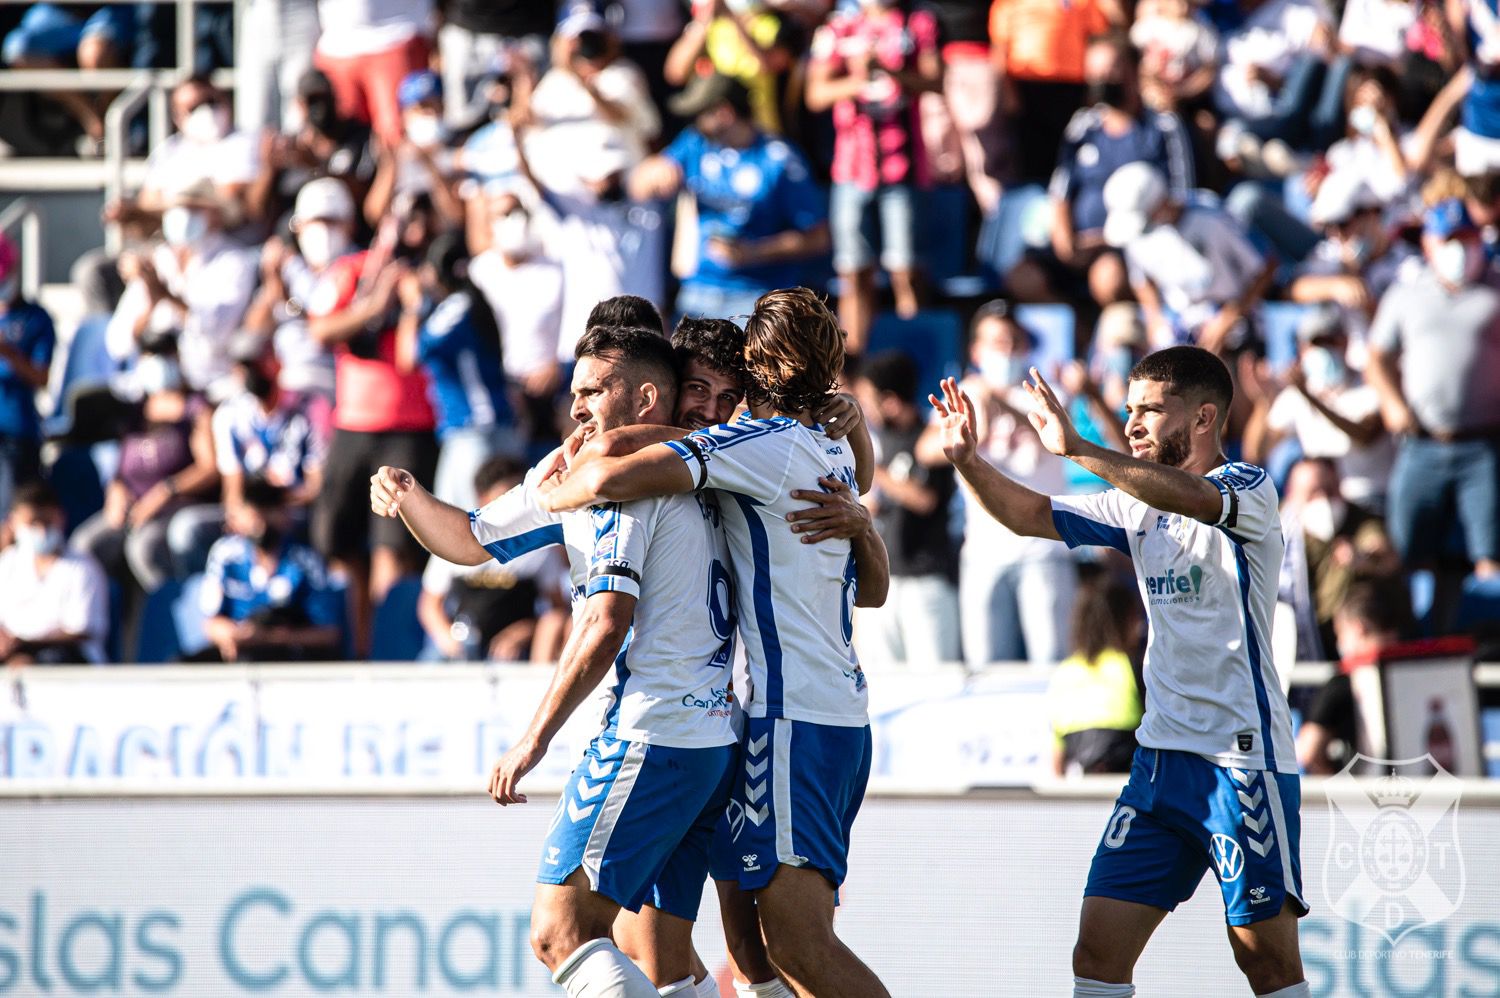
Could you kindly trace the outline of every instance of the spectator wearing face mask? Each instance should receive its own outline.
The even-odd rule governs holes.
[[[106,344],[111,355],[121,362],[133,357],[144,335],[177,330],[177,355],[187,387],[219,402],[231,391],[228,340],[240,328],[256,286],[257,266],[254,252],[232,242],[224,231],[229,208],[209,181],[199,181],[172,196],[162,217],[163,243],[150,253],[134,252],[121,258],[120,270],[127,286],[106,331]]]
[[[395,198],[424,195],[430,199],[439,216],[446,225],[460,225],[464,219],[464,209],[457,197],[454,175],[454,150],[450,147],[448,130],[442,119],[442,88],[439,76],[430,70],[420,70],[410,74],[402,81],[398,96],[403,125],[403,140],[382,147],[375,177],[363,205],[365,219],[371,227],[377,227],[390,211]]]
[[[1384,509],[1386,488],[1394,459],[1394,446],[1381,420],[1379,395],[1346,362],[1349,346],[1343,318],[1337,309],[1326,305],[1309,312],[1298,325],[1299,357],[1287,375],[1287,385],[1272,397],[1268,394],[1260,398],[1244,433],[1245,460],[1262,464],[1281,441],[1295,438],[1304,457],[1334,461],[1342,498],[1378,515]]]
[[[529,212],[515,195],[507,194],[485,200],[490,216],[489,246],[471,259],[468,276],[484,297],[497,322],[505,378],[521,404],[528,437],[545,439],[554,433],[552,402],[561,382],[562,368],[558,360],[564,295],[562,266],[544,255]]]
[[[1039,664],[1053,664],[1066,652],[1067,629],[1077,580],[1074,566],[1062,542],[1016,535],[985,513],[979,502],[965,501],[964,541],[959,563],[959,597],[964,660],[974,670],[998,661],[1026,660]],[[1045,450],[1027,418],[1033,404],[1022,385],[1033,362],[1036,338],[1016,321],[1007,302],[1000,300],[981,306],[971,325],[970,372],[961,384],[977,408],[976,432],[980,454],[1011,478],[1047,495],[1067,493],[1066,462]],[[915,448],[917,461],[938,468],[943,457],[939,426],[930,422]]]
[[[1005,279],[1013,295],[1029,301],[1076,301],[1089,296],[1099,308],[1130,296],[1129,280],[1120,253],[1106,243],[1104,232],[1107,210],[1104,200],[1104,185],[1117,170],[1131,163],[1149,164],[1161,173],[1174,197],[1185,201],[1194,184],[1193,155],[1188,135],[1175,114],[1150,111],[1141,106],[1136,52],[1123,37],[1111,35],[1093,39],[1086,51],[1087,105],[1072,117],[1065,132],[1049,190],[1051,205],[1050,244],[1044,249],[1030,251]]]
[[[84,554],[66,552],[63,547],[65,515],[57,496],[44,483],[32,482],[18,489],[8,517],[12,544],[0,552],[0,662],[13,665],[30,664],[100,663],[104,661],[103,643],[108,626],[108,590],[105,576],[96,561]]]
[[[271,226],[294,201],[299,191],[315,178],[332,177],[341,180],[355,198],[362,201],[376,174],[376,157],[370,126],[338,115],[330,82],[324,73],[312,68],[300,77],[284,132],[264,131],[261,142],[261,170],[246,196],[252,219]]]
[[[1467,555],[1481,578],[1500,574],[1500,280],[1488,264],[1481,236],[1460,200],[1448,199],[1435,205],[1426,213],[1422,241],[1428,268],[1411,281],[1393,286],[1381,302],[1370,331],[1370,358],[1366,374],[1379,396],[1386,427],[1400,438],[1388,499],[1387,518],[1395,545],[1410,566],[1426,564],[1445,548],[1455,517],[1462,530]]]
[[[1394,556],[1380,518],[1342,499],[1335,463],[1324,458],[1308,458],[1296,463],[1289,474],[1281,508],[1286,547],[1281,568],[1278,601],[1291,606],[1297,625],[1297,661],[1325,661],[1335,650],[1333,623],[1335,612],[1353,580],[1358,566],[1394,566]]]
[[[314,551],[290,539],[285,490],[255,478],[245,484],[241,512],[233,534],[217,541],[211,551],[199,601],[211,647],[199,658],[225,661],[296,661],[334,658],[339,644],[342,594],[330,586],[324,564]]]
[[[0,234],[0,515],[9,509],[12,495],[17,486],[39,474],[40,421],[36,406],[36,392],[47,385],[56,336],[51,318],[42,307],[22,297],[20,285],[21,268],[19,252],[10,237]]]
[[[638,165],[628,184],[634,199],[671,198],[684,189],[693,194],[697,209],[697,240],[692,271],[683,275],[676,307],[677,314],[714,317],[748,315],[762,293],[802,283],[802,261],[827,252],[829,237],[824,196],[811,178],[806,161],[793,147],[759,129],[750,116],[750,93],[736,80],[717,75],[697,78],[669,105],[676,114],[694,121],[663,153]]]
[[[524,450],[515,428],[501,357],[501,338],[494,313],[468,277],[468,258],[459,233],[444,233],[431,242],[425,262],[416,270],[405,274],[397,290],[402,312],[396,333],[396,361],[398,369],[409,372],[419,366],[426,370],[440,449],[432,493],[442,500],[461,509],[477,509],[480,505],[472,484],[479,466],[493,454],[519,455]]]
[[[1154,349],[1188,342],[1222,355],[1249,345],[1252,333],[1250,319],[1274,276],[1274,263],[1266,261],[1232,217],[1213,207],[1181,202],[1171,193],[1166,177],[1150,163],[1134,162],[1117,169],[1103,185],[1104,242],[1123,250],[1131,285],[1141,305]]]
[[[332,404],[335,392],[335,361],[330,349],[310,334],[306,314],[319,280],[339,258],[358,249],[353,241],[356,223],[354,201],[347,186],[338,179],[327,177],[310,181],[298,192],[290,223],[290,241],[275,236],[263,246],[260,265],[261,285],[245,317],[244,329],[273,339],[281,370],[278,383],[285,390],[325,401],[324,407],[310,406],[319,427],[326,436],[327,416],[321,410]]]
[[[147,162],[145,178],[138,196],[106,204],[104,221],[126,225],[140,238],[152,234],[175,193],[208,183],[223,209],[223,229],[235,229],[248,215],[247,191],[260,172],[257,142],[252,135],[232,129],[229,98],[206,77],[192,77],[176,86],[171,95],[171,114],[177,132],[155,148]]]
[[[380,141],[390,147],[400,143],[403,134],[402,115],[396,98],[400,84],[409,74],[426,68],[430,49],[428,38],[433,12],[432,0],[318,0],[319,22],[325,27],[317,42],[313,63],[331,79],[340,116],[370,123]]]

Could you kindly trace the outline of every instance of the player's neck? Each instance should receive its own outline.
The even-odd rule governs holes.
[[[1214,469],[1228,463],[1228,458],[1216,447],[1213,452],[1208,454],[1192,455],[1178,467],[1182,470],[1197,476],[1205,476]]]
[[[768,404],[758,405],[751,402],[749,409],[751,416],[756,419],[786,418],[798,421],[805,426],[812,427],[818,423],[809,410],[793,411],[782,411]]]

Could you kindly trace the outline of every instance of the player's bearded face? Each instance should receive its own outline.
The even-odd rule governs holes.
[[[729,422],[742,396],[739,384],[699,360],[688,361],[680,386],[674,422],[677,426],[691,431]]]
[[[626,381],[609,361],[596,357],[587,357],[580,360],[575,368],[572,386],[573,401],[570,413],[583,429],[585,440],[613,428],[635,424],[638,420],[633,402],[634,395]]]
[[[1163,390],[1164,386],[1156,382],[1137,380],[1130,382],[1127,401],[1129,416],[1125,429],[1133,458],[1179,468],[1189,458],[1191,413],[1184,400]]]

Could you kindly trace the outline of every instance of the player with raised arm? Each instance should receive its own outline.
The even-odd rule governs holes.
[[[810,543],[787,534],[782,522],[797,503],[790,492],[830,474],[849,485],[859,485],[849,443],[829,439],[812,414],[827,402],[844,363],[843,334],[826,305],[812,292],[798,287],[762,295],[746,325],[749,414],[733,424],[713,426],[633,454],[582,462],[546,499],[552,509],[569,509],[654,495],[717,490],[731,549],[741,627],[749,663],[742,770],[730,809],[741,887],[754,895],[770,960],[800,993],[826,998],[878,998],[888,993],[874,973],[838,939],[833,926],[835,891],[846,875],[849,836],[869,775],[871,746],[865,678],[851,647],[853,605],[883,604],[889,577],[870,579],[869,565],[886,566],[884,547],[873,530],[850,542]]]
[[[1206,870],[1217,871],[1233,955],[1256,995],[1289,998],[1309,995],[1298,948],[1297,919],[1308,912],[1299,879],[1300,788],[1288,705],[1270,658],[1270,629],[1283,548],[1276,491],[1263,469],[1225,461],[1221,437],[1234,391],[1227,368],[1213,354],[1195,347],[1174,347],[1144,357],[1130,373],[1127,401],[1130,457],[1084,441],[1046,381],[1033,367],[1027,389],[1036,405],[1029,418],[1045,447],[1108,481],[1115,488],[1093,495],[1048,497],[1013,482],[976,456],[974,405],[950,378],[942,384],[943,398],[930,397],[942,428],[944,449],[976,501],[1017,534],[1116,548],[1133,560],[1150,621],[1145,663],[1145,710],[1132,769],[1092,861],[1073,958],[1074,996],[1133,996],[1132,970],[1155,928],[1176,905],[1191,896]]]

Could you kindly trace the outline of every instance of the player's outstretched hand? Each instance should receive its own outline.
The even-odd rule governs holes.
[[[487,790],[494,801],[503,806],[514,803],[527,803],[527,796],[518,792],[517,785],[520,779],[533,769],[545,753],[545,749],[534,744],[528,739],[524,739],[509,750],[494,766]]]
[[[814,414],[814,418],[823,425],[825,434],[831,439],[844,439],[863,421],[863,412],[854,396],[847,393],[839,393],[830,397],[829,401]]]
[[[966,393],[959,388],[956,379],[949,377],[941,382],[942,398],[929,394],[928,398],[936,413],[941,434],[943,451],[948,460],[956,466],[972,459],[977,451],[976,418],[975,405]]]
[[[411,473],[403,469],[382,465],[371,478],[370,500],[372,512],[380,516],[395,517],[398,513],[401,504],[416,486],[415,480]]]
[[[801,542],[811,544],[834,538],[851,539],[862,534],[870,527],[871,519],[869,512],[858,500],[846,484],[830,475],[818,479],[823,490],[793,490],[791,497],[798,500],[812,502],[813,506],[793,511],[786,516],[793,532],[801,535]]]
[[[1036,405],[1028,418],[1046,449],[1055,455],[1067,457],[1077,453],[1082,440],[1062,404],[1051,387],[1036,368],[1031,367],[1032,381],[1022,383]]]

